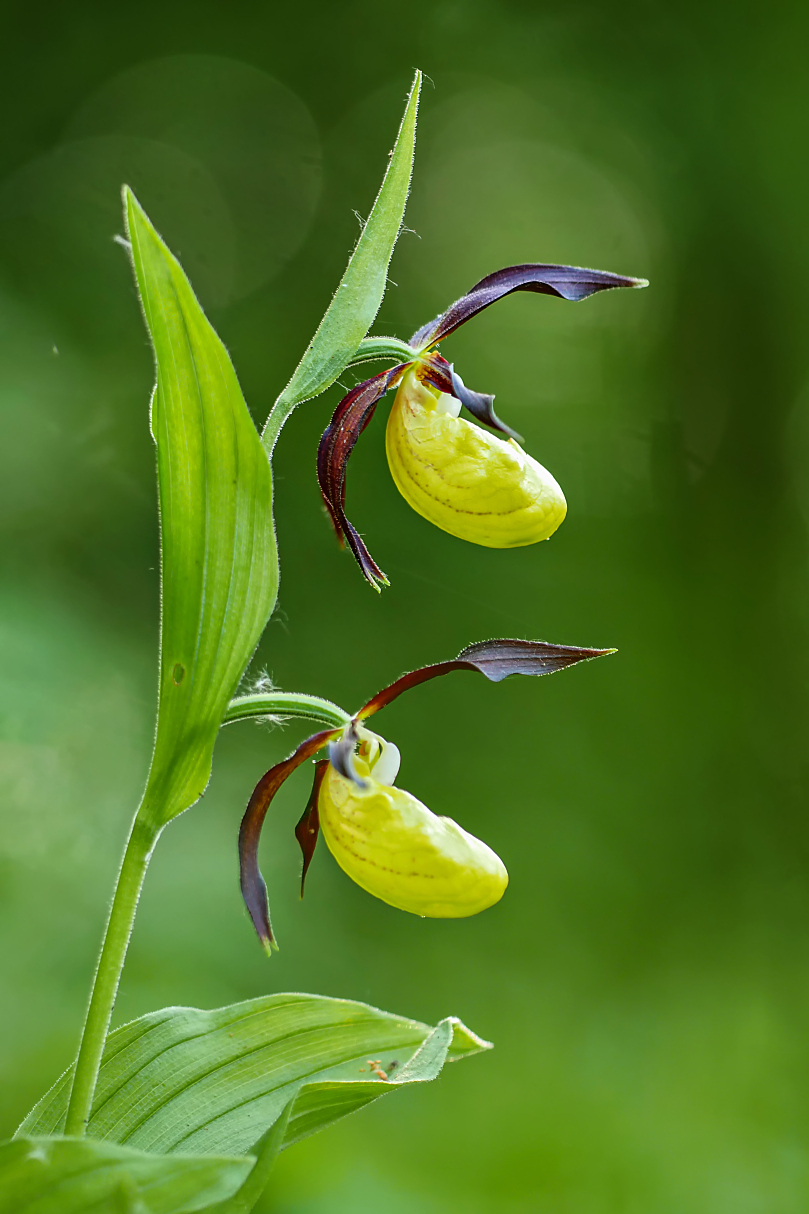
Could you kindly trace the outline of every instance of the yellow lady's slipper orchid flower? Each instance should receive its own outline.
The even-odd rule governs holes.
[[[394,907],[423,917],[455,918],[472,916],[498,902],[509,883],[506,868],[495,852],[448,817],[438,817],[410,793],[393,786],[398,764],[398,750],[377,736],[360,729],[359,753],[353,762],[357,779],[347,778],[329,764],[320,785],[317,803],[320,827],[328,847],[338,864],[361,888]],[[377,746],[377,757],[368,762],[369,739]],[[389,762],[392,751],[397,756],[394,769]]]
[[[438,817],[413,795],[395,786],[399,765],[399,750],[362,723],[405,691],[425,681],[458,670],[476,671],[496,683],[513,674],[542,675],[615,651],[562,646],[542,642],[502,639],[469,645],[455,660],[424,667],[400,677],[365,704],[343,727],[324,730],[303,741],[291,757],[275,765],[256,785],[240,827],[239,846],[242,894],[259,937],[268,953],[275,943],[270,922],[266,888],[258,864],[258,847],[263,824],[272,799],[285,780],[302,762],[328,747],[328,758],[316,762],[312,794],[295,830],[304,858],[301,891],[321,827],[329,850],[347,875],[368,892],[399,909],[425,917],[456,918],[473,915],[497,903],[505,891],[509,879],[503,862],[487,845],[447,817]]]
[[[461,401],[422,382],[411,368],[402,379],[387,423],[386,448],[391,474],[401,494],[416,512],[446,532],[479,545],[497,548],[526,546],[549,538],[565,518],[567,506],[561,489],[554,477],[512,438],[505,441],[460,417]]]
[[[408,344],[393,338],[371,338],[362,343],[354,361],[405,356],[405,360],[353,388],[340,402],[319,444],[317,465],[320,488],[339,542],[348,544],[370,584],[378,590],[389,582],[344,512],[347,459],[386,391],[399,387],[387,430],[387,454],[393,478],[403,496],[416,511],[449,534],[489,547],[525,546],[549,538],[565,517],[567,503],[553,475],[523,451],[517,434],[499,419],[493,409],[494,397],[468,389],[452,366],[437,351],[438,343],[476,314],[514,291],[528,291],[576,301],[610,288],[647,286],[646,280],[569,266],[529,264],[504,268],[484,278],[437,319],[419,329]],[[511,440],[498,439],[458,416],[462,406],[478,421]]]

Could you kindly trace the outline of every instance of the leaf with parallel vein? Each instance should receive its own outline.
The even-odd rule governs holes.
[[[228,353],[205,316],[184,273],[131,192],[124,189],[127,223],[138,287],[155,355],[157,378],[152,405],[152,430],[157,450],[161,534],[162,614],[157,734],[143,812],[159,826],[189,807],[202,795],[210,775],[213,749],[221,722],[275,604],[278,585],[278,564],[272,510],[272,477],[269,461],[246,405]]]
[[[403,1085],[434,1079],[444,1064],[491,1047],[454,1018],[445,1019],[436,1028],[353,1001],[302,994],[278,994],[211,1011],[174,1007],[142,1017],[114,1031],[108,1039],[87,1132],[91,1137],[157,1153],[210,1153],[236,1155],[248,1152],[295,1098],[283,1144],[284,1148]],[[54,1135],[63,1127],[71,1074],[68,1070],[28,1116],[17,1133],[24,1135]]]

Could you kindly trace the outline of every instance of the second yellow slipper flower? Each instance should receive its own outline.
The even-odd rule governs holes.
[[[494,905],[502,896],[509,881],[505,865],[491,848],[448,817],[436,815],[412,794],[394,786],[399,762],[398,748],[371,732],[360,728],[358,753],[353,762],[354,778],[344,776],[329,762],[321,780],[317,800],[319,822],[326,844],[343,871],[365,891],[401,910],[430,918],[457,918],[471,916]]]
[[[447,817],[436,815],[412,794],[395,786],[399,765],[399,749],[368,729],[364,722],[403,693],[428,680],[460,670],[478,672],[495,684],[514,674],[541,676],[614,651],[556,645],[538,641],[498,639],[468,645],[456,658],[408,672],[374,696],[342,726],[321,731],[302,742],[293,754],[266,772],[252,794],[239,831],[240,882],[244,901],[266,952],[276,945],[271,927],[266,887],[257,862],[262,827],[276,793],[296,768],[325,749],[329,758],[316,761],[311,796],[294,831],[303,853],[301,892],[321,829],[331,853],[345,873],[367,892],[403,911],[430,918],[459,918],[474,915],[500,901],[509,881],[504,864],[490,847]],[[331,714],[342,711],[330,705]]]
[[[530,545],[549,538],[563,521],[567,508],[563,492],[552,474],[525,452],[513,438],[503,440],[460,417],[461,401],[420,381],[412,369],[401,380],[386,428],[386,449],[390,470],[398,490],[415,511],[439,528],[463,540],[496,549]]]

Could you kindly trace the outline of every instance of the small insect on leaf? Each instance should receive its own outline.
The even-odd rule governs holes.
[[[381,1068],[381,1060],[368,1060],[368,1064],[370,1071],[384,1081],[388,1081],[388,1074]]]

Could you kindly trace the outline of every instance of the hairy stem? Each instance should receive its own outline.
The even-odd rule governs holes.
[[[64,1133],[73,1136],[84,1136],[90,1116],[104,1048],[143,883],[152,853],[163,828],[147,786],[147,794],[134,820],[121,865],[93,984],[79,1051],[76,1062]],[[230,701],[222,725],[243,719],[273,716],[304,718],[339,728],[349,722],[349,714],[327,700],[304,694],[273,691],[240,697]]]
[[[394,337],[379,336],[365,338],[360,344],[350,362],[349,366],[375,359],[387,359],[395,362],[412,361],[418,358],[420,351],[401,340]]]
[[[81,1136],[85,1134],[91,1111],[101,1060],[142,886],[151,855],[162,828],[145,819],[140,810],[134,820],[121,865],[94,980],[74,1075],[64,1131],[66,1135]]]
[[[349,367],[377,359],[382,359],[396,362],[416,360],[420,351],[412,348],[409,344],[394,337],[366,337],[360,343],[348,364]],[[289,384],[277,399],[269,415],[262,434],[262,441],[268,454],[272,454],[279,435],[284,423],[297,406],[305,399],[291,391]],[[331,385],[326,385],[313,394],[318,395]]]
[[[222,725],[249,718],[294,717],[307,719],[338,728],[347,724],[351,716],[338,706],[317,696],[295,693],[269,691],[238,697],[230,701],[223,720]]]

